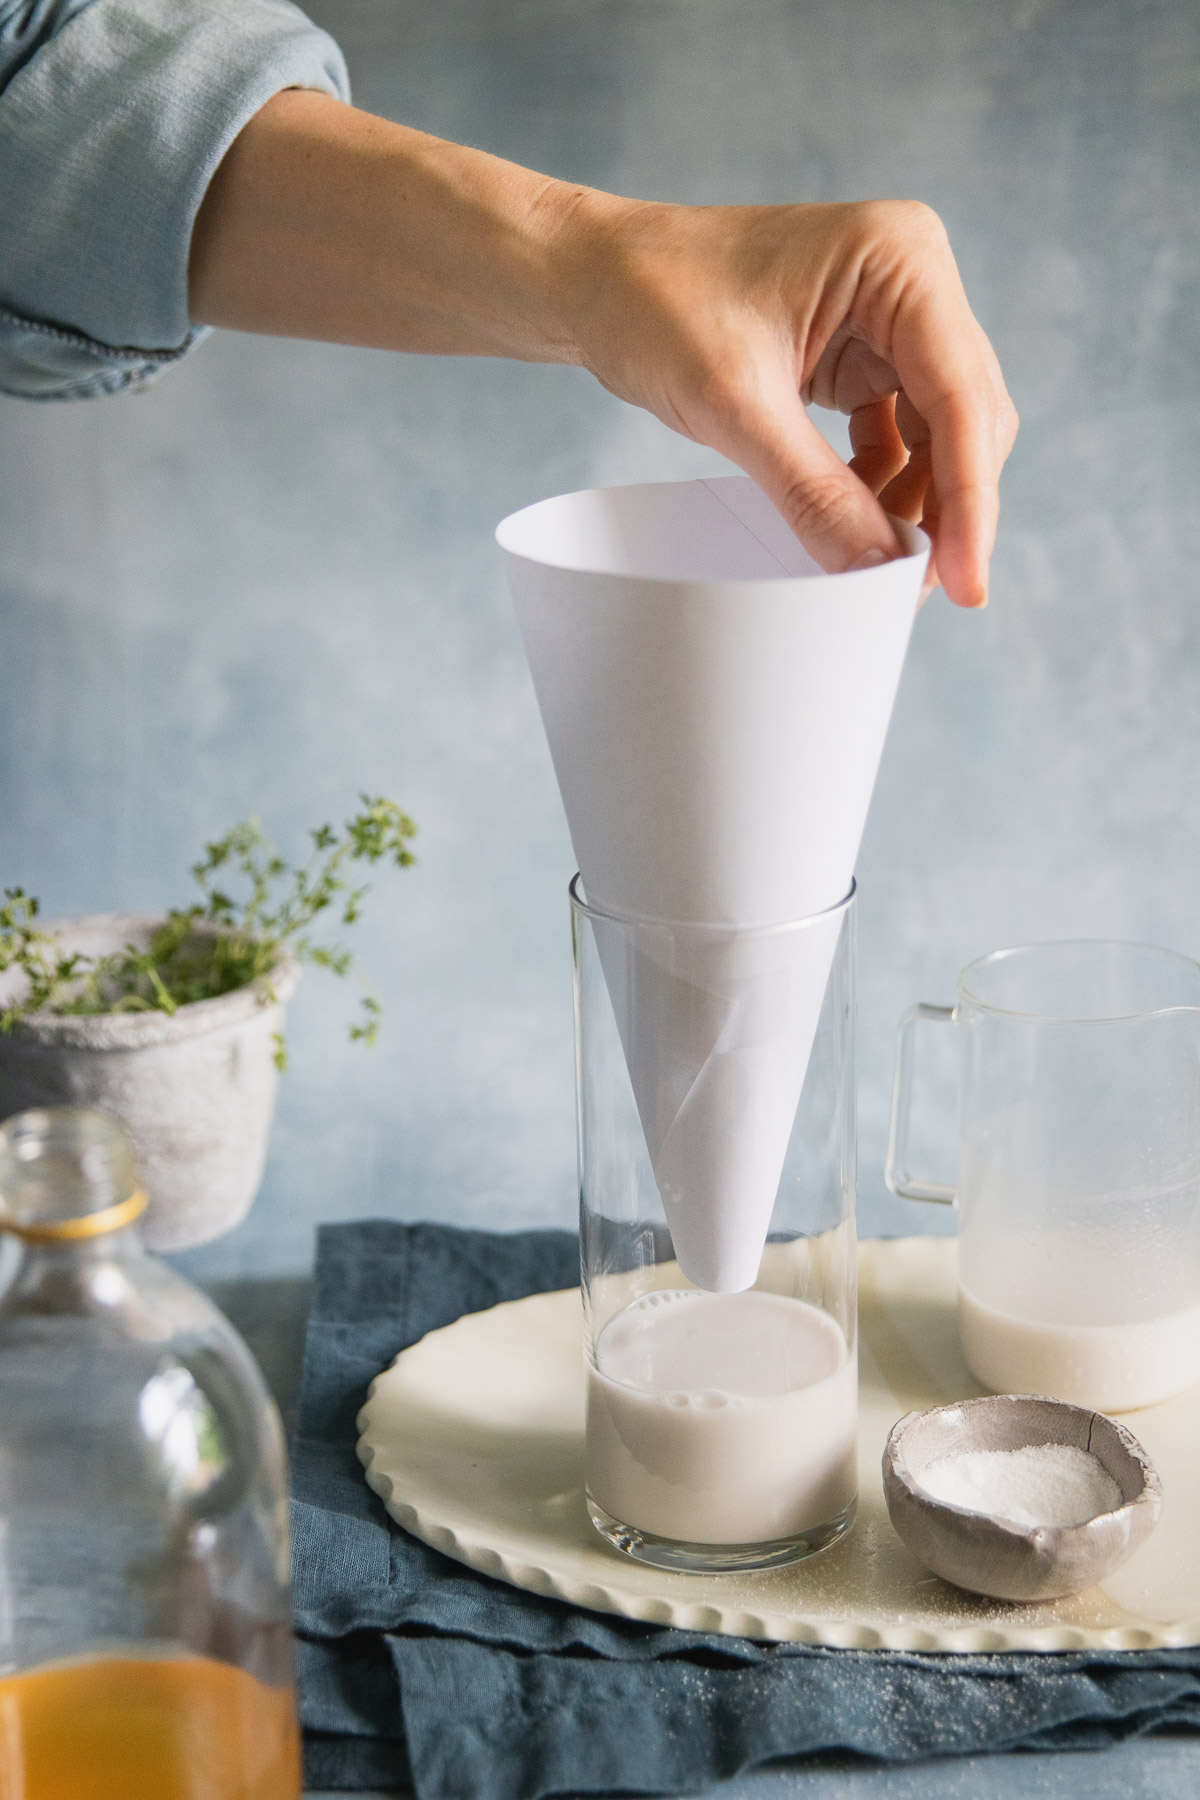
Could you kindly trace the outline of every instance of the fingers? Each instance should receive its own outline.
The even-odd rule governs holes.
[[[812,424],[794,388],[783,388],[770,404],[742,413],[720,447],[754,478],[772,500],[810,554],[826,572],[839,572],[890,560],[902,554],[902,548],[868,481],[847,466]],[[882,413],[862,422],[864,465],[872,471],[887,469],[904,448],[892,422],[889,434]]]
[[[905,447],[907,460],[879,496],[881,504],[891,514],[928,527],[931,523],[927,501],[931,483],[932,469],[929,427],[904,394],[899,393],[895,403],[895,423],[897,434]]]
[[[924,516],[931,469],[927,428],[903,394],[862,407],[852,413],[849,423],[851,443],[855,453],[849,465],[875,492],[885,512],[892,517],[929,524]],[[935,555],[931,555],[917,606],[922,605],[939,582]]]
[[[910,354],[904,369],[932,399],[933,420],[925,417],[902,387],[904,377],[882,353],[843,324],[832,336],[803,391],[817,403],[850,414],[852,468],[878,497],[886,514],[921,523],[941,551],[948,592],[960,605],[977,606],[986,602],[987,568],[997,523],[999,470],[1011,445],[1015,420],[993,352],[969,310],[947,245],[939,261],[921,263],[923,274],[933,267],[937,294],[931,299],[926,281],[917,282],[922,308],[942,321],[936,328],[927,316],[906,318]],[[935,436],[946,489],[944,493],[935,475]],[[951,384],[944,394],[935,385],[931,357],[939,380]],[[922,360],[912,363],[913,341]],[[930,584],[938,578],[932,559]],[[943,334],[934,350],[936,330]]]
[[[896,422],[894,400],[890,397],[865,404],[851,411],[849,430],[853,455],[848,466],[877,497],[899,476],[907,461],[908,452]],[[895,515],[918,519],[921,511],[897,513],[897,508],[881,498],[885,510]]]
[[[803,400],[849,415],[879,400],[894,396],[899,385],[897,374],[891,363],[860,338],[855,336],[849,324],[844,322],[832,335],[802,393]]]
[[[931,424],[931,481],[924,510],[937,548],[943,586],[951,599],[963,606],[986,605],[988,564],[994,544],[999,509],[998,474],[1011,440],[995,433],[1004,448],[997,452],[992,432],[974,409],[959,401],[942,405]]]
[[[890,346],[903,390],[928,431],[930,483],[924,513],[934,531],[941,582],[952,601],[967,607],[986,604],[988,567],[998,516],[998,478],[1015,436],[1017,420],[992,349],[969,309],[948,244],[938,255],[928,243],[922,249],[921,277],[910,282],[897,311]]]

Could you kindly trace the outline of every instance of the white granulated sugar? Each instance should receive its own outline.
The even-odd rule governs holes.
[[[1026,1527],[1075,1525],[1119,1507],[1123,1501],[1122,1490],[1095,1456],[1073,1445],[1050,1443],[1005,1451],[972,1451],[941,1457],[928,1464],[917,1476],[920,1487],[934,1499]]]

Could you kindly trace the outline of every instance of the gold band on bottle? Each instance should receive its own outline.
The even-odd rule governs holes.
[[[0,1230],[31,1244],[49,1244],[85,1240],[119,1230],[132,1223],[145,1211],[148,1201],[145,1190],[135,1190],[126,1199],[93,1213],[43,1224],[25,1223],[12,1218],[0,1207]]]

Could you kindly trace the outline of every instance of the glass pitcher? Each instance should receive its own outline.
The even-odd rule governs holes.
[[[1200,965],[1177,952],[1134,943],[1066,940],[999,951],[975,960],[960,973],[955,1007],[913,1006],[901,1020],[887,1182],[900,1197],[952,1203],[958,1209],[960,1337],[971,1373],[993,1391],[1036,1392],[1113,1413],[1158,1403],[1200,1380]],[[916,1031],[919,1024],[953,1025],[959,1052],[958,1178],[954,1184],[921,1180],[909,1168],[908,1133]]]
[[[66,1107],[24,1112],[0,1125],[0,1228],[15,1248],[15,1265],[0,1300],[0,1797],[29,1800],[297,1800],[300,1790],[299,1747],[293,1700],[285,1461],[279,1416],[247,1348],[209,1300],[141,1249],[135,1222],[146,1204],[122,1126],[100,1112]]]

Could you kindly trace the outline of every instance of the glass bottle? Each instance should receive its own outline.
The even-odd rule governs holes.
[[[293,1698],[285,1459],[278,1412],[245,1345],[208,1299],[141,1249],[136,1221],[145,1206],[128,1140],[118,1122],[95,1110],[62,1107],[22,1112],[0,1126],[0,1224],[15,1264],[0,1300],[0,1800],[298,1800],[301,1768]]]

